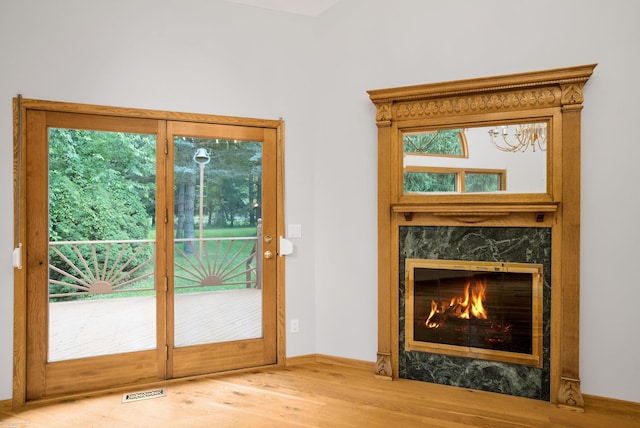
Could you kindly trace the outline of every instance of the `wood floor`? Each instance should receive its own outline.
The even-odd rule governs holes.
[[[357,368],[336,364],[321,363],[302,358],[284,368],[266,368],[243,373],[227,374],[163,384],[167,391],[167,397],[122,403],[123,393],[137,390],[121,391],[99,396],[81,398],[48,405],[31,405],[18,412],[0,411],[0,427],[22,428],[67,427],[142,427],[149,428],[172,427],[360,427],[370,428],[383,427],[550,427],[613,428],[640,427],[640,410],[637,404],[585,397],[586,409],[584,413],[559,408],[549,403],[405,380],[388,381],[373,377],[373,368]]]

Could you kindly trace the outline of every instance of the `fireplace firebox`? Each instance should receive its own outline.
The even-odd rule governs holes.
[[[405,351],[419,351],[529,365],[542,368],[542,265],[538,264],[445,260],[407,259],[405,265],[407,296],[405,311]]]

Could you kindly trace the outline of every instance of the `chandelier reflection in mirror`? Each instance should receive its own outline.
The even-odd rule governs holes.
[[[526,124],[521,124],[506,126],[498,126],[488,131],[492,142],[497,149],[508,152],[526,152],[530,147],[533,152],[537,150],[542,151],[546,151],[547,134],[546,123],[530,123]]]

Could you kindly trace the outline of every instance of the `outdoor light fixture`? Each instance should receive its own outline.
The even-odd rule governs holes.
[[[199,189],[200,193],[199,214],[199,246],[200,258],[202,261],[203,245],[203,225],[204,205],[203,207],[204,199],[204,166],[209,163],[211,159],[209,154],[206,149],[201,147],[197,149],[195,153],[193,158],[195,162],[199,164],[200,170],[200,185]]]
[[[200,165],[205,165],[209,163],[210,161],[210,156],[206,149],[204,148],[198,148],[195,153],[194,158],[195,161]]]

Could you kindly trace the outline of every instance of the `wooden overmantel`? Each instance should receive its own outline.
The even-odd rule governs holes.
[[[579,381],[580,223],[580,126],[584,86],[590,77],[596,64],[573,67],[482,78],[367,91],[375,106],[378,131],[378,306],[378,349],[375,375],[391,379],[398,378],[399,284],[398,230],[403,225],[436,226],[546,227],[551,228],[552,250],[552,265],[550,367],[551,403],[582,410],[583,402]],[[543,121],[547,123],[546,191],[538,193],[403,193],[403,131],[416,129],[463,128],[483,125],[492,126],[515,121]]]

